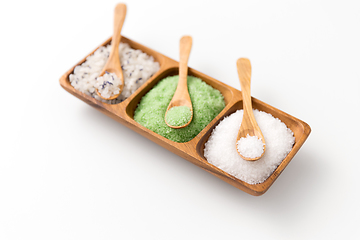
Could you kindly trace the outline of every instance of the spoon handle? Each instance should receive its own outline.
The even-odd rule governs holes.
[[[109,59],[110,58],[117,56],[118,56],[119,42],[120,44],[121,36],[121,32],[125,19],[126,15],[126,11],[127,9],[125,4],[121,3],[119,4],[117,4],[114,10],[114,31],[112,39],[112,46]]]
[[[192,45],[192,40],[191,36],[183,36],[180,40],[180,54],[179,73],[179,80],[177,88],[177,92],[182,93],[188,93],[187,89],[188,61]]]
[[[244,116],[249,116],[251,121],[251,122],[255,121],[253,114],[252,108],[251,93],[251,87],[250,89],[251,83],[251,67],[250,60],[246,58],[241,58],[237,60],[237,69],[241,87],[241,90],[243,98],[243,104]]]
[[[247,138],[247,135],[251,136],[255,136],[262,141],[263,146],[263,150],[260,156],[257,156],[253,158],[244,156],[240,153],[238,147],[237,149],[238,152],[243,159],[250,161],[256,161],[264,155],[266,147],[264,137],[255,119],[252,108],[252,101],[250,92],[251,76],[251,67],[250,60],[245,58],[241,58],[237,60],[237,66],[238,74],[240,82],[242,95],[243,99],[243,116],[242,120],[237,137],[237,142],[242,138]]]
[[[114,30],[113,39],[112,39],[115,43],[119,43],[120,41],[121,35],[121,31],[125,20],[126,14],[127,9],[125,4],[121,3],[119,4],[117,4],[114,10]]]

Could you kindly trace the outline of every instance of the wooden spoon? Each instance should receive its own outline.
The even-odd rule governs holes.
[[[120,77],[121,84],[119,87],[120,89],[119,93],[108,98],[103,97],[96,88],[96,92],[103,100],[111,100],[117,98],[121,93],[123,89],[124,85],[124,80],[119,57],[119,46],[121,38],[121,32],[123,24],[125,20],[126,12],[126,5],[121,3],[116,5],[114,12],[114,30],[112,38],[112,45],[109,57],[106,63],[99,76],[99,77],[103,76],[106,72],[110,73],[114,73],[119,79]]]
[[[180,40],[180,51],[179,74],[179,79],[177,87],[172,99],[169,104],[165,114],[165,121],[168,126],[176,129],[183,128],[189,125],[192,120],[193,116],[193,109],[190,97],[188,90],[187,81],[188,65],[188,61],[192,45],[192,38],[189,36],[183,36]],[[174,107],[178,107],[181,106],[185,106],[189,108],[191,112],[191,117],[189,121],[185,124],[180,126],[173,126],[168,124],[166,120],[166,116],[169,110]]]
[[[237,69],[240,82],[242,95],[243,99],[243,117],[237,138],[236,143],[243,137],[246,138],[247,135],[254,136],[258,137],[263,142],[264,146],[264,150],[260,157],[253,158],[249,158],[243,156],[238,152],[241,157],[246,160],[253,161],[257,160],[263,156],[265,152],[266,147],[264,138],[262,133],[257,123],[253,114],[252,103],[250,91],[251,75],[251,67],[250,60],[245,58],[241,58],[237,60]]]

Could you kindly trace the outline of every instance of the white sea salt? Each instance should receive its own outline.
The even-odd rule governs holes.
[[[256,110],[253,111],[256,120],[263,134],[266,144],[266,150],[262,158],[256,161],[249,161],[242,159],[238,153],[235,145],[238,131],[240,127],[243,115],[243,110],[239,110],[225,118],[218,124],[205,144],[204,155],[208,162],[237,178],[250,184],[256,184],[265,181],[283,160],[291,150],[295,142],[294,134],[284,123],[270,114]]]
[[[105,98],[109,98],[115,95],[119,94],[120,90],[120,85],[121,87],[122,83],[119,77],[115,74],[106,72],[103,76],[99,77],[96,78],[95,88],[99,90],[97,91]]]
[[[237,148],[239,153],[243,156],[247,158],[257,158],[261,156],[264,151],[264,144],[261,139],[256,136],[250,136],[248,133],[246,137],[241,137],[237,143]]]

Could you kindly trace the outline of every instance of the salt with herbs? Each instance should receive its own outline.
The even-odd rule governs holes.
[[[120,79],[117,75],[113,73],[105,72],[105,74],[103,76],[99,77],[96,78],[95,88],[99,90],[98,91],[102,97],[107,98],[109,98],[115,95],[119,94],[120,90],[120,85],[121,87],[122,83]]]
[[[155,61],[153,57],[148,55],[140,50],[131,48],[128,43],[119,43],[119,54],[124,81],[123,91],[121,93],[116,99],[110,100],[106,100],[97,95],[95,85],[99,76],[109,57],[111,49],[111,44],[99,47],[93,54],[87,57],[85,62],[75,67],[73,73],[69,75],[69,80],[71,84],[75,89],[100,101],[111,104],[116,104],[122,102],[138,89],[143,84],[155,74],[160,68],[159,63]]]

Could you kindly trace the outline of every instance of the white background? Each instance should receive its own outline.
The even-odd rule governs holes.
[[[113,9],[117,1],[0,1],[1,45],[1,87],[0,240],[28,239],[238,239],[339,239],[349,235],[353,239],[359,238],[359,173],[360,39],[360,4],[358,0],[318,1],[264,1],[187,1],[129,0],[123,35],[177,60],[178,56],[178,41],[182,35],[189,34],[194,38],[189,66],[236,88],[240,88],[235,64],[238,57],[248,57],[252,63],[252,95],[257,98],[308,123],[312,129],[310,136],[293,160],[270,189],[263,196],[257,197],[246,194],[112,120],[61,89],[58,80],[65,72],[112,34]]]

